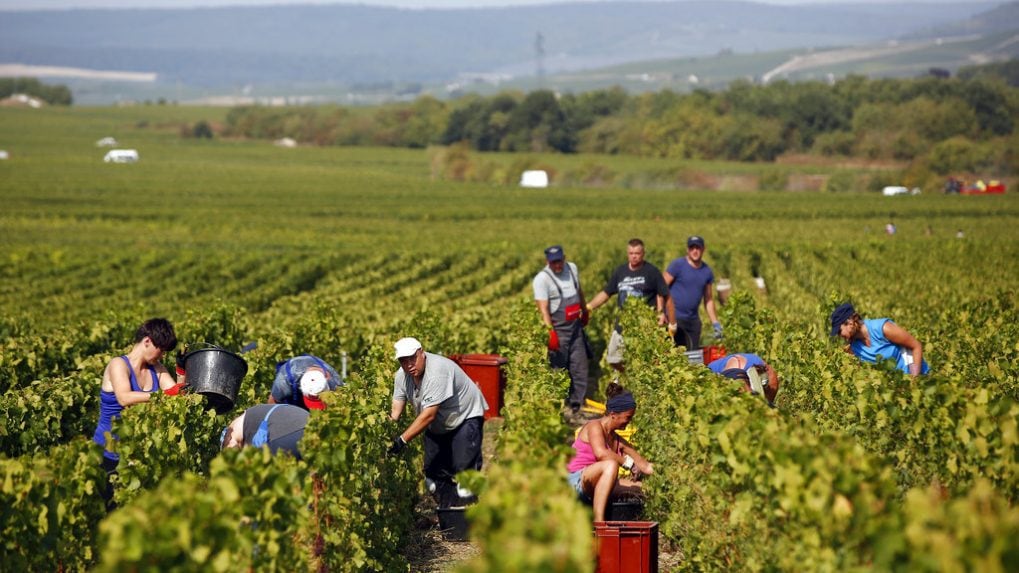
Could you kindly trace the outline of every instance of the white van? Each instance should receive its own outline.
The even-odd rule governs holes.
[[[131,163],[139,161],[139,155],[137,151],[133,149],[112,149],[104,156],[104,162],[111,163]]]

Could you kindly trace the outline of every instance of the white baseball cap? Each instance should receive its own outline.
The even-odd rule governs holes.
[[[316,368],[307,370],[302,376],[300,380],[300,384],[301,392],[306,396],[316,396],[327,389],[327,381],[324,373],[320,370]]]
[[[416,352],[422,348],[421,344],[416,338],[410,337],[406,337],[397,341],[394,346],[395,348],[395,357],[397,360],[414,355]]]

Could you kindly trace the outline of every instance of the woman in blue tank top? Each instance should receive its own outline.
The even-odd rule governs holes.
[[[831,336],[844,338],[850,345],[847,350],[865,362],[874,363],[881,359],[894,361],[898,369],[912,376],[926,374],[930,369],[923,357],[922,344],[906,330],[887,318],[871,319],[862,319],[850,303],[842,303],[831,314]]]
[[[118,437],[111,432],[113,420],[119,419],[124,408],[148,401],[153,393],[180,387],[162,363],[163,354],[176,348],[177,341],[173,327],[166,319],[157,318],[144,322],[136,332],[133,346],[129,353],[112,359],[104,370],[100,393],[100,410],[98,422],[93,434],[93,441],[104,447],[103,467],[109,474],[115,471],[119,458],[117,454],[107,449],[107,432],[115,441]],[[104,494],[109,506],[112,490],[109,483]]]

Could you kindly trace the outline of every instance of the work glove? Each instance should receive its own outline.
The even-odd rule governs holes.
[[[722,326],[720,322],[714,322],[712,325],[716,339],[721,341],[723,338],[723,330]]]
[[[398,435],[394,438],[393,438],[391,447],[388,449],[387,454],[391,456],[395,456],[400,454],[407,446],[407,442],[402,438],[402,435]]]
[[[163,392],[165,394],[170,396],[174,396],[187,393],[189,389],[190,385],[185,382],[179,382]]]
[[[669,335],[669,336],[674,338],[678,330],[678,324],[676,323],[670,323],[667,327]]]
[[[560,350],[560,344],[559,340],[558,335],[554,328],[549,330],[548,347],[549,350],[554,352]]]

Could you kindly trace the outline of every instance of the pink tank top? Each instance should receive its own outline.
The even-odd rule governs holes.
[[[582,441],[579,431],[577,437],[572,445],[576,452],[575,456],[570,460],[567,466],[568,473],[572,473],[582,470],[598,461],[590,444]],[[617,440],[616,449],[617,455],[620,450],[620,445]]]

